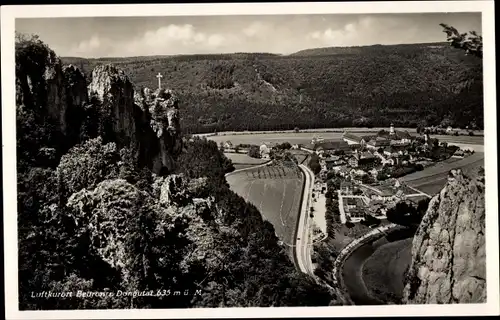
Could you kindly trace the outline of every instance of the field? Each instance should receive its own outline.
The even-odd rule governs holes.
[[[304,163],[309,155],[310,154],[306,151],[300,150],[290,150],[290,152],[293,156],[294,155],[298,162],[300,164]]]
[[[387,130],[389,128],[358,128],[351,127],[347,128],[325,129],[304,130],[297,133],[292,131],[272,132],[259,131],[251,132],[222,132],[217,135],[207,135],[207,139],[213,140],[218,143],[230,140],[234,145],[239,144],[259,144],[264,143],[277,144],[287,142],[294,144],[306,144],[310,143],[313,137],[318,136],[327,140],[341,140],[344,129],[345,130],[361,135],[367,135],[375,133],[382,129]],[[484,136],[463,136],[441,135],[431,135],[432,138],[437,138],[441,142],[445,142],[463,147],[472,147],[478,152],[484,150]],[[407,131],[413,135],[417,135],[415,128],[396,128],[396,130]]]
[[[303,190],[304,178],[298,167],[273,165],[256,168],[252,168],[231,174],[226,177],[231,189],[246,200],[256,206],[263,216],[263,218],[271,223],[274,227],[277,235],[284,244],[289,246],[293,244],[295,229],[300,210],[301,198]]]
[[[453,169],[460,168],[466,173],[476,170],[481,166],[484,166],[484,153],[477,152],[467,157],[453,161],[446,161],[440,162],[421,171],[410,174],[401,178],[402,181],[406,181],[409,185],[432,196],[441,190],[446,183],[448,174],[448,172]]]
[[[477,152],[484,152],[484,136],[461,136],[439,135],[433,135],[432,137],[437,139],[441,142],[447,142],[448,144],[457,146],[463,149],[471,149]]]
[[[319,133],[307,132],[301,132],[297,133],[291,132],[286,133],[265,133],[245,134],[221,135],[206,137],[209,139],[214,141],[219,144],[220,142],[229,140],[233,145],[242,144],[254,144],[259,145],[264,143],[268,143],[272,145],[287,142],[291,144],[309,144],[314,136],[320,135],[323,139],[341,140],[342,136],[342,132],[332,132],[317,134]]]
[[[224,155],[233,162],[233,164],[236,170],[250,167],[262,164],[269,161],[269,160],[264,159],[260,159],[251,157],[246,154],[242,153],[235,153],[225,152]]]
[[[403,239],[392,242],[388,242],[386,238],[382,238],[372,245],[379,246],[375,251],[365,262],[363,269],[363,279],[370,294],[385,302],[392,302],[397,303],[402,297],[404,286],[404,273],[406,269],[411,261],[411,252],[412,238]]]
[[[437,138],[440,142],[444,142],[462,144],[471,144],[484,145],[484,136],[466,136],[440,135],[431,135],[432,138]]]

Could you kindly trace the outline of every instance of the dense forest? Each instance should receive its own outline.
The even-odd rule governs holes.
[[[36,38],[17,38],[16,49],[17,116],[18,234],[19,306],[21,310],[48,309],[117,308],[154,308],[284,306],[328,305],[336,302],[334,295],[309,277],[297,271],[281,246],[270,223],[263,220],[258,210],[230,190],[223,175],[234,169],[231,162],[219,150],[215,142],[185,136],[182,152],[176,156],[174,169],[156,176],[146,167],[139,166],[128,146],[119,147],[118,138],[109,134],[102,138],[98,130],[75,133],[78,142],[73,145],[47,111],[56,105],[47,105],[57,100],[49,94],[47,83],[65,85],[57,80],[58,60],[54,52]],[[101,123],[99,114],[87,113],[85,123]],[[41,292],[56,294],[73,293],[64,297],[38,296]],[[26,75],[30,78],[29,87],[25,86]],[[65,88],[56,88],[59,94]]]
[[[362,47],[309,49],[287,56],[258,53],[207,55],[167,56],[100,59],[63,58],[63,62],[75,64],[89,74],[95,65],[102,63],[113,63],[125,70],[136,86],[155,88],[157,84],[156,73],[161,72],[164,76],[163,81],[166,86],[176,91],[183,102],[182,125],[186,132],[209,132],[229,130],[269,130],[303,128],[358,126],[388,126],[392,121],[396,126],[412,127],[444,124],[458,127],[483,128],[482,60],[472,55],[466,55],[446,43],[430,43],[382,46],[378,45]]]

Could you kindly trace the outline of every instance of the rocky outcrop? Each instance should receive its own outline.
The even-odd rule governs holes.
[[[459,169],[450,171],[447,185],[431,200],[429,207],[413,240],[412,255],[412,262],[408,270],[403,302],[414,304],[480,303],[486,301],[485,224],[485,192],[484,177],[478,175],[472,178],[467,178]]]
[[[145,144],[150,144],[152,140],[156,142],[154,146],[149,146],[149,149],[157,150],[157,152],[150,161],[154,172],[159,172],[164,168],[171,170],[174,164],[174,157],[180,153],[182,149],[182,140],[180,136],[180,122],[178,100],[170,90],[161,89],[154,92],[148,88],[145,88],[135,95],[134,99],[136,104],[141,111],[143,124],[142,129]]]
[[[101,136],[105,142],[115,142],[119,148],[128,147],[139,165],[149,167],[156,173],[162,174],[173,171],[176,156],[182,149],[178,101],[172,92],[167,90],[158,90],[154,92],[147,88],[137,92],[126,74],[113,65],[99,65],[92,71],[90,84],[79,69],[72,65],[63,67],[59,59],[54,52],[40,41],[31,39],[16,43],[16,98],[18,111],[29,110],[35,119],[37,126],[48,126],[48,120],[58,136],[49,147],[56,147],[58,154],[63,154],[72,146],[85,140]]]
[[[62,133],[66,133],[67,128],[67,124],[66,120],[69,114],[68,105],[66,100],[65,80],[61,62],[54,52],[40,42],[22,42],[16,46],[16,101],[18,106],[24,107],[35,112],[37,117],[42,117],[47,116],[56,124]]]
[[[157,182],[159,194],[159,203],[165,206],[184,206],[192,202],[196,198],[200,199],[203,197],[209,197],[206,188],[206,178],[190,179],[181,174],[179,175],[171,175],[166,177],[162,180]]]
[[[121,147],[137,141],[137,131],[134,110],[134,89],[132,84],[123,71],[118,69],[114,65],[100,65],[95,68],[92,73],[92,80],[88,86],[89,96],[93,99],[93,103],[98,105],[100,121],[104,127],[105,140],[116,140]],[[136,144],[132,147],[138,147]]]
[[[86,77],[80,69],[72,65],[63,66],[64,85],[67,109],[65,120],[66,127],[65,132],[66,137],[72,142],[80,142],[80,129],[82,125],[82,121],[84,120],[83,116],[85,112],[85,107],[88,103],[87,82]]]
[[[92,82],[88,85],[89,94],[92,98],[94,104],[98,105],[101,129],[106,140],[114,140],[121,146],[130,146],[135,152],[135,156],[138,162],[149,167],[156,173],[173,170],[175,157],[181,150],[182,145],[180,135],[180,127],[178,101],[170,91],[160,90],[153,92],[147,88],[135,92],[133,85],[123,71],[112,65],[100,65],[95,68],[92,74]]]

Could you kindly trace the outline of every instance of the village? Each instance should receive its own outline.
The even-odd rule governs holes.
[[[431,196],[410,186],[399,178],[433,165],[440,161],[450,161],[450,159],[467,157],[475,151],[467,149],[463,150],[457,147],[430,137],[428,130],[414,136],[407,131],[396,130],[392,124],[387,130],[383,129],[370,135],[359,135],[344,130],[341,140],[327,140],[315,135],[309,144],[291,144],[287,142],[273,145],[266,143],[259,145],[242,144],[234,146],[229,140],[220,145],[224,152],[246,153],[250,157],[270,161],[281,157],[285,154],[295,156],[296,163],[306,163],[315,176],[315,182],[313,187],[311,211],[313,215],[325,211],[325,197],[333,193],[338,204],[339,222],[343,224],[348,223],[367,222],[377,224],[379,220],[386,219],[387,210],[393,207],[399,202],[404,201],[416,206],[422,199],[427,199]],[[330,182],[334,179],[341,182],[335,189],[328,192],[333,186]]]

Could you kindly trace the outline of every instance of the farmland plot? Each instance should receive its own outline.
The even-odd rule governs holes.
[[[449,171],[453,169],[457,169],[459,168],[463,170],[465,174],[477,170],[480,166],[484,166],[484,153],[477,152],[467,157],[454,162],[440,162],[435,165],[428,167],[421,171],[416,172],[400,178],[407,183],[407,184],[432,196],[441,190],[446,183]]]
[[[298,167],[287,167],[270,165],[259,168],[251,168],[231,174],[226,177],[231,189],[246,200],[254,205],[261,213],[264,219],[268,220],[274,227],[277,235],[281,241],[290,248],[293,243],[294,235],[300,210],[304,182],[304,178]]]

